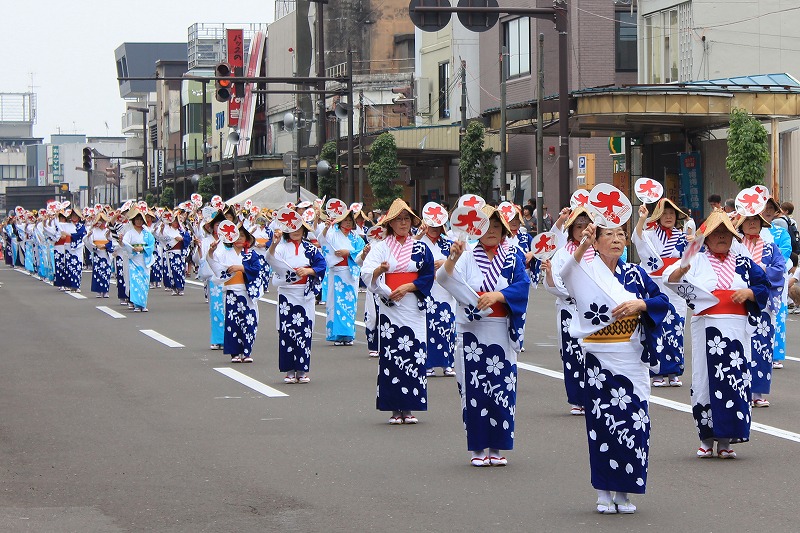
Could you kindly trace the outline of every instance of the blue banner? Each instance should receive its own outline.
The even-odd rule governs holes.
[[[703,219],[703,180],[701,166],[701,156],[699,152],[680,153],[681,200],[681,203],[692,211],[692,216],[698,225],[698,227]]]

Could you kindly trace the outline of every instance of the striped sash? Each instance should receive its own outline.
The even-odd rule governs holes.
[[[724,261],[720,261],[716,256],[707,249],[706,254],[713,269],[717,277],[717,284],[714,290],[730,290],[735,272],[735,266],[736,260],[734,254],[728,253]]]
[[[683,233],[679,230],[674,228],[669,232],[659,224],[655,229],[655,232],[663,247],[659,257],[671,257],[675,251],[675,248]]]
[[[397,261],[397,267],[393,270],[396,272],[403,272],[408,271],[410,261],[413,249],[414,241],[410,236],[407,236],[404,244],[399,243],[393,234],[384,239],[390,251]]]
[[[763,256],[764,245],[765,241],[757,235],[752,237],[747,235],[743,240],[746,247],[750,252],[755,263],[761,265]]]
[[[479,291],[484,292],[488,292],[493,291],[500,276],[500,273],[504,264],[508,249],[505,243],[498,246],[494,259],[490,261],[482,245],[477,245],[473,251],[473,255],[484,277],[484,280],[480,287]]]
[[[584,253],[583,260],[587,263],[591,263],[595,256],[595,252],[594,248],[590,246]],[[566,250],[572,255],[573,255],[579,244],[572,240],[569,240],[565,246]]]

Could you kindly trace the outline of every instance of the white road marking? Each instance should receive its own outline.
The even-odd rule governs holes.
[[[104,313],[105,313],[115,319],[122,319],[126,318],[126,316],[122,314],[117,312],[106,306],[96,306],[97,309]]]
[[[785,359],[795,361],[800,361],[800,358],[788,356],[786,356]]]
[[[71,296],[76,299],[86,299],[86,296],[82,295],[82,294],[69,291],[64,291],[70,296]]]
[[[214,368],[214,370],[268,397],[288,397],[288,395],[278,390],[268,386],[254,379],[231,368],[225,367]]]
[[[775,427],[755,422],[751,422],[751,430],[763,433],[795,442],[800,442],[800,434]],[[651,395],[650,399],[650,403],[662,406],[682,412],[691,413],[692,409],[690,405],[657,396]],[[551,370],[527,363],[517,362],[518,368],[537,373],[550,377],[563,380],[563,373]]]
[[[162,343],[171,348],[183,348],[183,345],[153,330],[145,329],[140,331],[155,340]]]

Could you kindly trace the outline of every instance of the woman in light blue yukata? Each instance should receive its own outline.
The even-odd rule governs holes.
[[[315,319],[315,299],[320,289],[320,283],[325,274],[325,261],[318,249],[307,238],[311,227],[303,222],[299,228],[291,232],[285,233],[276,228],[273,233],[272,243],[266,256],[273,273],[273,283],[278,293],[278,310],[276,319],[278,334],[278,353],[279,371],[285,372],[284,383],[310,383],[309,375],[312,344],[312,336]]]
[[[146,227],[146,222],[143,214],[134,205],[127,214],[132,226],[126,231],[120,243],[128,258],[129,303],[134,307],[134,312],[148,312],[147,304],[150,284],[150,269],[153,259],[153,252],[155,244],[155,239],[153,235]]]
[[[355,322],[358,299],[358,288],[360,276],[360,267],[355,260],[365,246],[363,238],[354,230],[355,224],[353,210],[348,210],[334,220],[329,218],[327,224],[320,234],[320,243],[325,251],[325,258],[328,268],[327,298],[326,305],[326,340],[337,346],[352,346],[355,336]]]
[[[770,196],[761,215],[771,225],[762,229],[760,234],[764,241],[777,245],[787,264],[791,264],[790,258],[792,250],[790,236],[787,229],[771,223],[783,213],[776,200]],[[788,283],[788,275],[786,285],[781,294],[781,304],[775,316],[775,342],[773,352],[773,368],[782,369],[786,354],[786,324],[788,313],[787,297]]]
[[[200,258],[200,267],[199,272],[203,280],[207,285],[210,327],[210,350],[222,350],[224,342],[225,307],[224,294],[224,284],[219,278],[215,278],[208,262],[207,256],[212,244],[217,240],[217,229],[220,223],[226,219],[224,211],[220,210],[215,213],[213,217],[202,225],[203,236],[199,244]]]
[[[468,449],[471,453],[470,464],[475,467],[504,466],[508,463],[502,452],[513,449],[515,430],[517,371],[517,359],[522,345],[530,283],[526,270],[524,253],[517,247],[510,244],[507,238],[512,232],[502,213],[487,205],[483,210],[489,217],[489,228],[472,249],[465,241],[457,241],[452,244],[447,259],[437,272],[437,280],[457,300],[457,338],[455,366]]]

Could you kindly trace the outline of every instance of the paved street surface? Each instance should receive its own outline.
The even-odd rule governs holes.
[[[324,319],[317,317],[309,385],[284,385],[277,366],[274,290],[260,303],[260,325],[253,365],[231,365],[221,352],[209,351],[207,310],[199,284],[188,284],[185,297],[174,297],[160,289],[151,291],[150,314],[132,313],[112,299],[96,299],[88,290],[90,274],[84,274],[84,298],[74,298],[20,272],[0,266],[0,532],[74,532],[426,531],[637,532],[799,531],[796,507],[800,490],[800,359],[791,359],[774,374],[772,407],[755,411],[752,442],[736,446],[739,460],[698,460],[696,433],[688,410],[690,370],[685,374],[683,388],[654,389],[648,494],[633,498],[639,509],[634,516],[594,514],[595,491],[590,487],[586,436],[582,418],[568,415],[555,338],[553,299],[543,290],[533,291],[519,375],[516,441],[507,468],[470,468],[454,378],[437,377],[429,380],[429,412],[419,414],[418,426],[387,426],[388,414],[375,411],[376,361],[368,358],[362,328],[355,347],[334,347],[324,341]],[[789,356],[800,356],[800,321],[789,315]],[[125,318],[116,318],[96,308],[104,305]],[[233,378],[252,378],[248,386]]]

